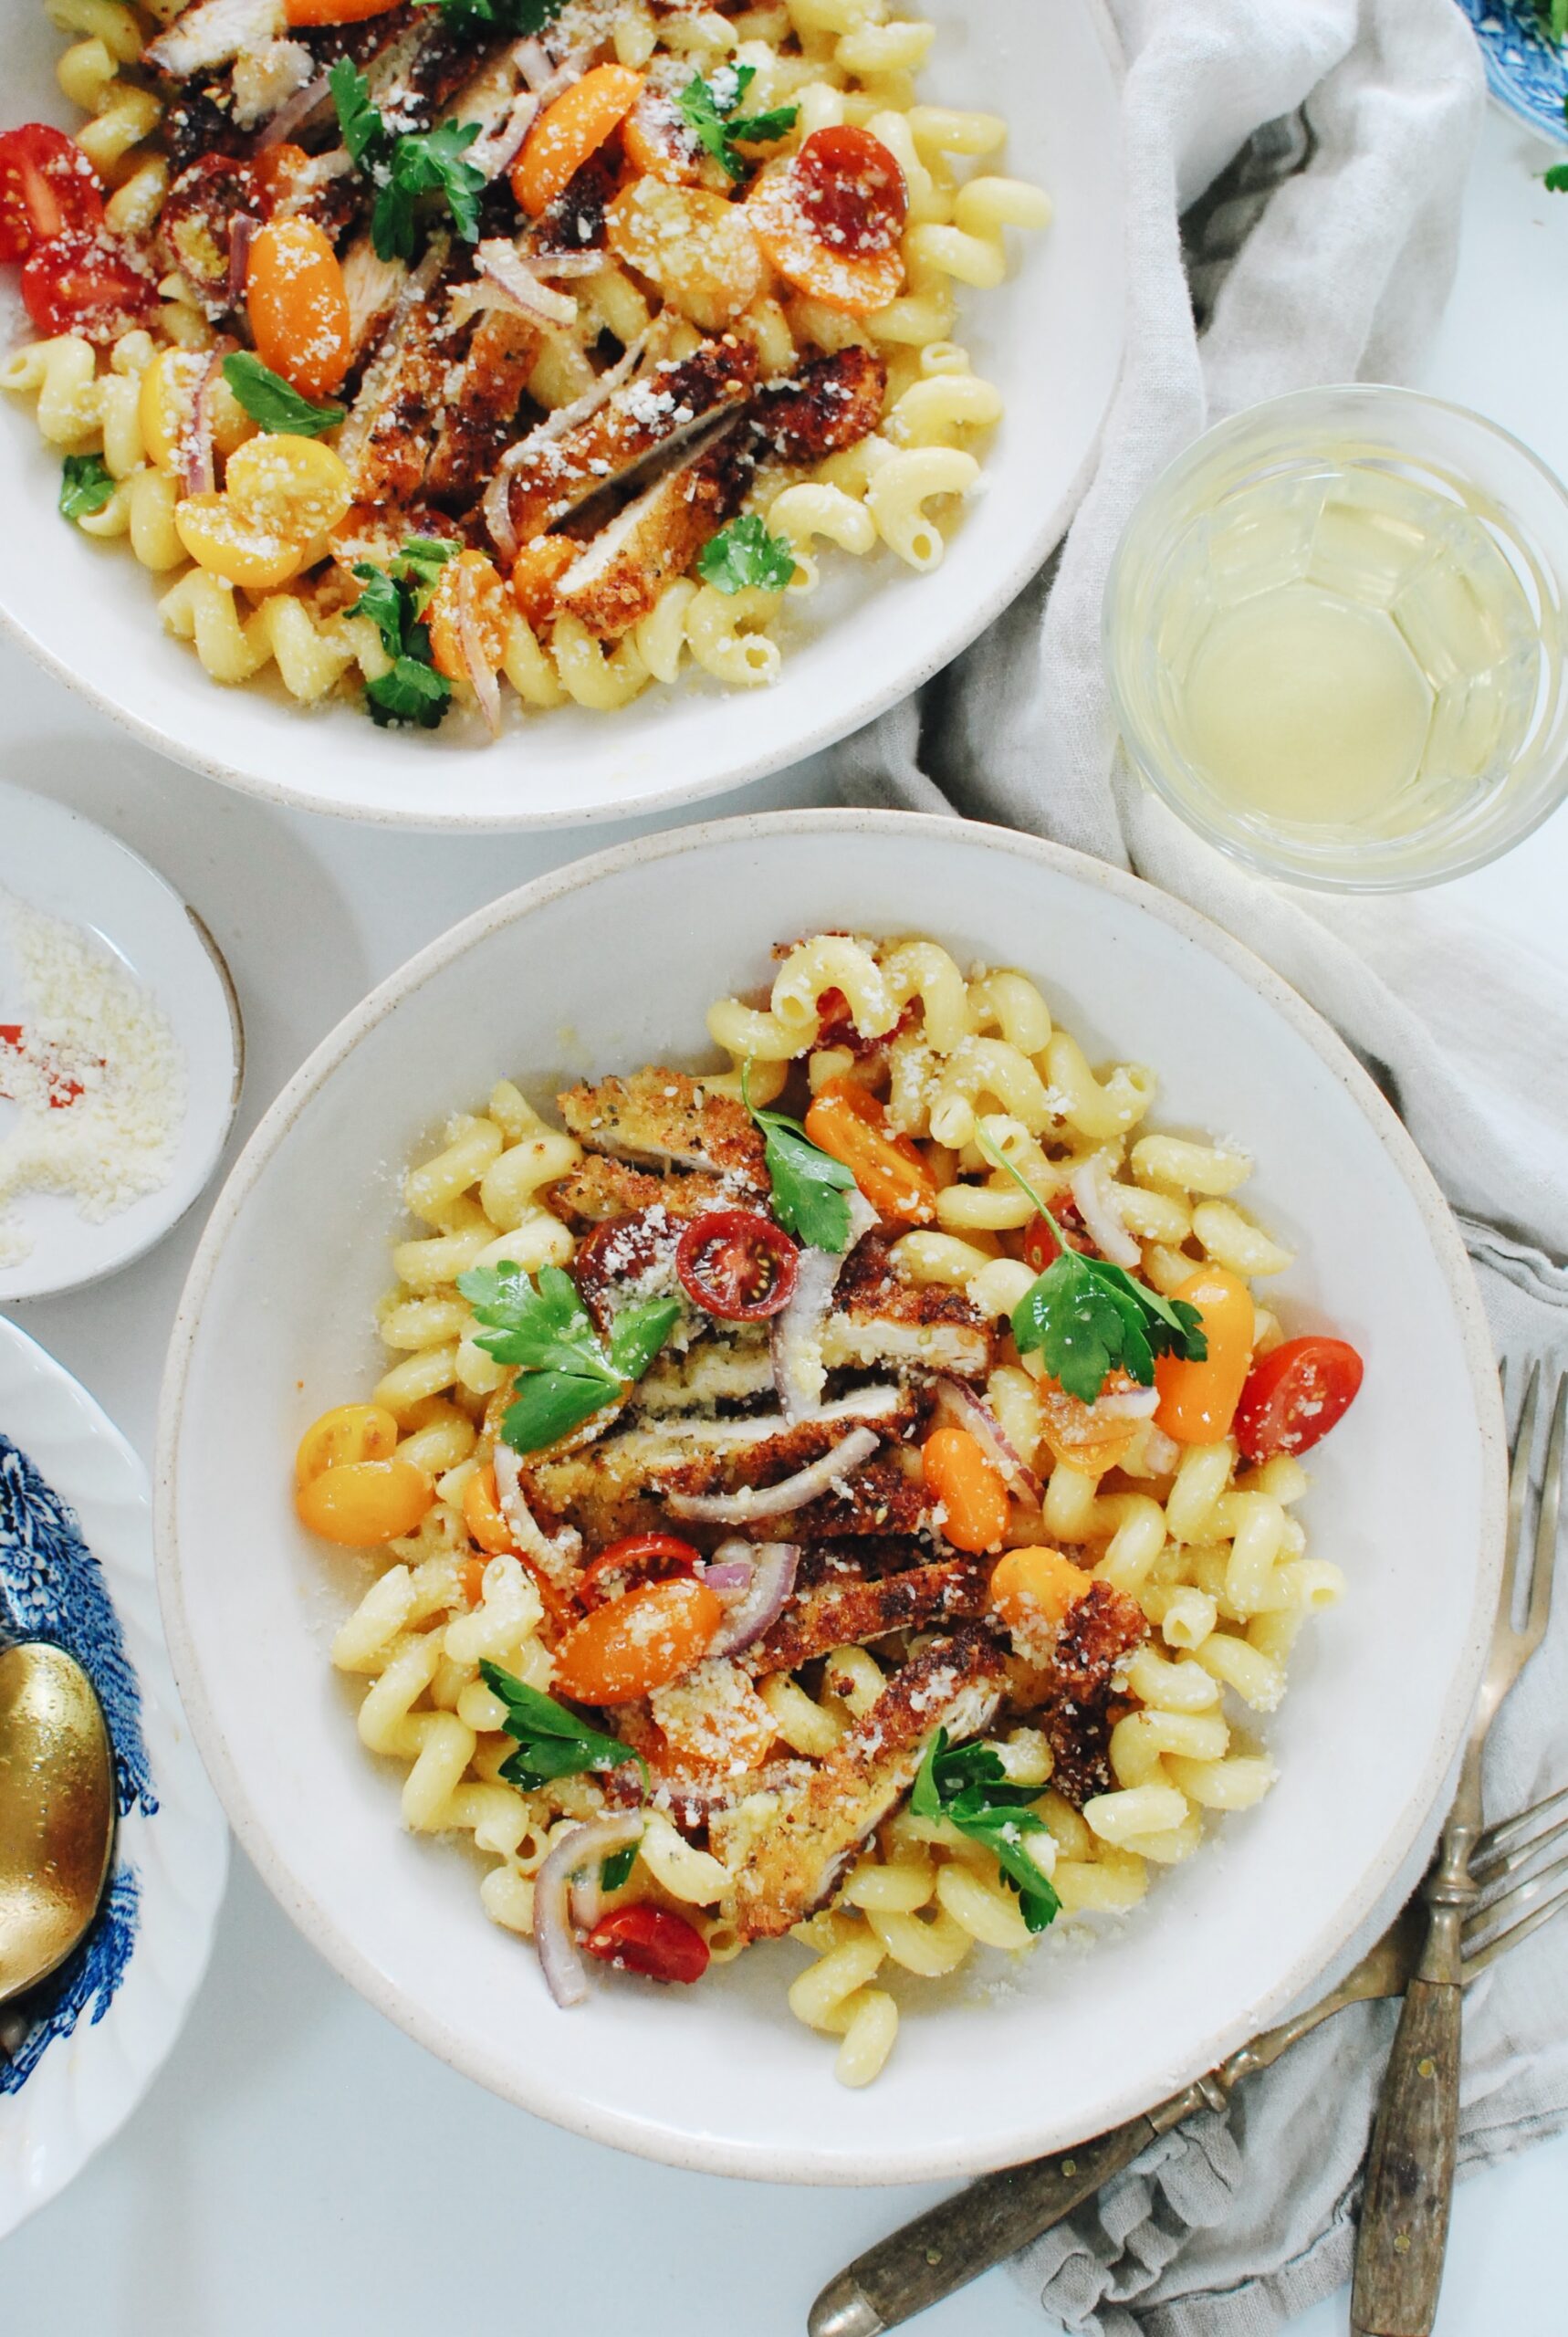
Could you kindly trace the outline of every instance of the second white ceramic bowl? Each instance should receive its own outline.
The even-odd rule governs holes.
[[[210,1769],[243,1844],[304,1933],[368,1998],[444,2059],[507,2098],[587,2135],[684,2165],[771,2179],[868,2182],[958,2177],[1092,2135],[1159,2099],[1275,2017],[1405,1885],[1469,1713],[1496,1597],[1502,1489],[1500,1410],[1488,1334],[1453,1221],[1403,1128],[1333,1032],[1258,960],[1189,910],[1099,863],[1001,831],[910,815],[810,812],[716,823],[631,844],[538,881],[470,918],[384,983],[314,1054],[264,1120],[215,1208],[183,1298],[164,1387],[158,1464],[161,1586],[180,1685]],[[1278,1287],[1288,1322],[1339,1329],[1368,1359],[1359,1403],[1313,1460],[1309,1530],[1349,1577],[1349,1598],[1305,1635],[1270,1738],[1281,1772],[1276,1791],[1187,1863],[1158,1878],[1145,1905],[1088,1955],[1041,1954],[985,1996],[910,2011],[887,2072],[862,2094],[837,2091],[823,2041],[795,2023],[783,2000],[802,1953],[789,1942],[756,1951],[690,1991],[600,1986],[586,2010],[558,2012],[526,1945],[486,1921],[464,1850],[401,1830],[393,1770],[365,1755],[327,1647],[354,1571],[301,1533],[290,1504],[292,1451],[304,1425],[326,1405],[360,1396],[379,1372],[373,1330],[402,1164],[444,1119],[509,1074],[543,1100],[567,1075],[704,1056],[704,1011],[716,997],[766,981],[771,944],[820,927],[936,936],[958,958],[1024,968],[1094,1060],[1134,1057],[1160,1074],[1155,1124],[1245,1142],[1259,1164],[1249,1199],[1300,1258]]]

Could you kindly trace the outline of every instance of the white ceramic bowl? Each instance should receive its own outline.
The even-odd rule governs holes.
[[[619,848],[514,893],[457,927],[377,990],[314,1054],[264,1120],[218,1202],[183,1295],[162,1396],[158,1535],[165,1611],[179,1681],[212,1774],[241,1839],[305,1934],[369,1999],[453,2065],[524,2106],[591,2136],[685,2165],[773,2179],[871,2183],[962,2175],[1092,2134],[1164,2096],[1283,2009],[1406,1878],[1469,1708],[1496,1594],[1501,1493],[1500,1411],[1486,1326],[1452,1220],[1402,1127],[1335,1035],[1260,962],[1191,911],[1103,865],[1001,831],[910,815],[808,812],[716,823]],[[1087,1956],[1042,1954],[996,2000],[909,2014],[887,2072],[862,2094],[836,2091],[822,2042],[793,2022],[782,1996],[801,1959],[791,1944],[756,1951],[691,1992],[599,1986],[588,2011],[558,2013],[526,1948],[485,1921],[465,1851],[400,1830],[393,1773],[363,1754],[326,1644],[349,1584],[292,1517],[290,1456],[309,1418],[368,1386],[400,1165],[435,1126],[507,1072],[545,1097],[559,1075],[699,1057],[709,1001],[765,978],[773,941],[820,927],[932,934],[958,957],[1025,968],[1092,1055],[1144,1060],[1162,1075],[1157,1125],[1239,1137],[1257,1154],[1256,1208],[1301,1252],[1281,1290],[1291,1322],[1336,1326],[1369,1359],[1360,1402],[1314,1461],[1309,1525],[1350,1578],[1349,1600],[1306,1636],[1272,1738],[1282,1773],[1275,1793],[1154,1888],[1145,1907]]]
[[[208,681],[189,647],[163,635],[155,609],[159,587],[120,544],[93,544],[57,515],[58,452],[42,447],[25,401],[9,399],[0,426],[0,504],[9,519],[10,556],[0,570],[0,614],[44,663],[162,752],[268,799],[388,823],[455,828],[532,827],[620,817],[705,797],[783,765],[859,728],[953,658],[1023,585],[1061,534],[1082,490],[1120,362],[1124,283],[1119,183],[1118,53],[1103,0],[1060,0],[1040,8],[1011,0],[923,0],[940,34],[922,84],[932,100],[1005,111],[1012,132],[1000,166],[1047,186],[1058,211],[1043,236],[1009,235],[1014,271],[995,293],[961,292],[958,338],[1007,399],[1007,414],[987,451],[984,489],[973,498],[941,570],[920,577],[884,550],[862,561],[829,557],[821,592],[789,613],[783,675],[771,689],[729,692],[698,676],[671,691],[654,687],[613,718],[567,707],[541,718],[513,710],[502,743],[485,749],[482,731],[451,718],[437,735],[381,732],[349,701],[303,712],[273,680],[226,691]],[[32,0],[8,23],[4,118],[68,120],[53,77],[63,40]],[[21,329],[13,270],[5,269],[0,297]]]

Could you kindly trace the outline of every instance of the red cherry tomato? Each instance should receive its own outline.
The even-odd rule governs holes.
[[[888,252],[898,243],[907,213],[907,193],[903,173],[894,155],[879,139],[865,130],[847,126],[820,130],[806,139],[795,161],[797,197],[802,213],[819,238],[835,251],[863,257]]]
[[[1037,1273],[1043,1272],[1061,1253],[1055,1235],[1043,1217],[1036,1216],[1026,1226],[1022,1238],[1023,1257]],[[1073,1202],[1066,1201],[1056,1205],[1053,1213],[1070,1248],[1083,1253],[1097,1254],[1083,1228]]]
[[[34,249],[71,229],[89,232],[102,223],[104,213],[101,182],[87,156],[72,139],[47,124],[31,123],[0,135],[0,260],[25,260]]]
[[[147,316],[158,302],[156,283],[102,235],[68,229],[34,250],[22,269],[21,292],[30,320],[41,338],[75,333],[94,341],[110,341]]]
[[[693,1546],[674,1535],[650,1533],[624,1538],[606,1546],[588,1565],[577,1588],[581,1607],[591,1611],[631,1586],[622,1581],[618,1588],[614,1577],[638,1575],[651,1581],[665,1581],[678,1577],[695,1578],[701,1554]]]
[[[1347,1342],[1322,1336],[1308,1336],[1287,1341],[1263,1357],[1248,1376],[1235,1415],[1234,1430],[1241,1451],[1249,1460],[1258,1463],[1281,1453],[1296,1455],[1316,1445],[1342,1418],[1361,1388],[1364,1367],[1359,1352]]]
[[[689,1296],[707,1312],[724,1320],[752,1321],[766,1319],[783,1311],[793,1293],[798,1276],[798,1250],[788,1235],[769,1220],[753,1212],[733,1210],[710,1212],[692,1221],[682,1233],[675,1255],[677,1273]]]
[[[589,1953],[612,1965],[663,1982],[694,1983],[704,1975],[710,1960],[707,1944],[689,1923],[672,1913],[643,1902],[617,1909],[601,1918],[584,1943]]]

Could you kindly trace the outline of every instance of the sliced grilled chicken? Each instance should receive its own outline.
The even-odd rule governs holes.
[[[932,1504],[919,1473],[918,1457],[905,1445],[873,1459],[842,1487],[770,1524],[771,1536],[810,1546],[849,1539],[878,1540],[888,1535],[912,1537],[931,1533]]]
[[[1109,1760],[1109,1741],[1120,1703],[1113,1682],[1116,1672],[1148,1635],[1148,1624],[1137,1601],[1107,1583],[1097,1580],[1066,1614],[1057,1637],[1040,1721],[1054,1756],[1052,1785],[1078,1808],[1092,1796],[1111,1790],[1115,1782]]]
[[[903,1629],[925,1630],[937,1623],[980,1618],[987,1612],[990,1565],[982,1559],[959,1557],[859,1579],[833,1578],[798,1593],[790,1607],[743,1656],[744,1668],[758,1675],[795,1669],[841,1646],[862,1645]]]
[[[720,1404],[751,1404],[773,1393],[771,1347],[764,1333],[729,1338],[709,1335],[683,1354],[667,1349],[636,1388],[631,1407],[633,1416],[713,1413]]]
[[[477,318],[457,378],[447,385],[444,415],[425,472],[424,489],[434,500],[466,508],[482,488],[512,434],[517,408],[544,341],[544,328],[531,320],[506,309],[487,309]]]
[[[418,492],[435,437],[444,380],[452,361],[452,334],[436,286],[450,259],[447,238],[437,236],[404,284],[383,338],[370,363],[340,437],[338,448],[351,475],[357,501],[405,503]]]
[[[375,347],[391,323],[408,275],[407,265],[400,259],[382,260],[377,254],[368,233],[353,238],[341,255],[342,276],[349,311],[350,342],[357,363]]]
[[[710,1821],[711,1846],[735,1876],[736,1926],[744,1941],[780,1935],[828,1901],[852,1858],[914,1782],[925,1742],[938,1726],[956,1743],[985,1729],[998,1705],[1005,1675],[1005,1658],[996,1640],[977,1623],[967,1623],[947,1639],[937,1640],[894,1674],[869,1713],[851,1728],[806,1784],[752,1798]]]
[[[716,1175],[698,1172],[664,1178],[604,1155],[591,1153],[549,1190],[548,1199],[554,1212],[569,1223],[593,1225],[606,1222],[661,1204],[674,1216],[691,1218],[734,1203],[735,1192]]]
[[[590,632],[602,639],[616,639],[653,611],[665,581],[686,571],[703,545],[741,508],[753,470],[753,459],[737,436],[738,424],[724,424],[610,520],[560,579],[556,589],[557,605],[576,615]]]
[[[852,347],[808,361],[789,383],[766,386],[756,401],[752,413],[758,435],[775,456],[790,465],[811,464],[859,443],[878,426],[886,393],[887,371],[884,360],[874,351]]]
[[[235,58],[232,75],[233,118],[237,129],[246,132],[260,128],[317,78],[317,63],[308,48],[297,39],[273,39]]]
[[[934,1285],[916,1287],[899,1279],[892,1265],[890,1236],[873,1232],[855,1247],[840,1275],[833,1309],[821,1334],[821,1357],[825,1368],[910,1368],[970,1378],[985,1378],[995,1362],[997,1342],[994,1330],[960,1294]]]
[[[500,474],[507,523],[517,543],[526,542],[556,525],[609,486],[629,482],[651,461],[684,446],[720,414],[738,408],[749,394],[756,371],[756,352],[741,342],[709,341],[686,359],[661,361],[618,386],[590,413],[566,424],[556,415],[507,452]]]
[[[637,1165],[699,1171],[732,1179],[763,1197],[768,1192],[763,1137],[739,1100],[707,1090],[699,1081],[664,1067],[650,1067],[623,1079],[612,1075],[593,1087],[580,1086],[559,1095],[556,1101],[569,1129],[588,1149]]]
[[[200,0],[198,5],[187,7],[144,49],[142,61],[152,69],[181,81],[229,64],[243,54],[258,52],[272,41],[284,37],[288,29],[284,0]]]

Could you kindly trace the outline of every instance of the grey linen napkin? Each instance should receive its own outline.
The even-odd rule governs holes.
[[[1401,377],[1437,320],[1451,278],[1464,174],[1483,102],[1479,58],[1453,0],[1120,0],[1116,12],[1129,61],[1122,110],[1130,290],[1128,352],[1092,482],[1061,554],[975,647],[925,690],[840,749],[839,780],[846,800],[966,814],[1031,830],[1135,869],[1242,938],[1333,1020],[1397,1106],[1463,1220],[1500,1353],[1568,1359],[1568,1277],[1547,1255],[1568,1251],[1568,1020],[1544,969],[1437,892],[1402,899],[1340,900],[1247,877],[1189,833],[1139,785],[1118,753],[1099,656],[1099,612],[1107,566],[1124,522],[1152,477],[1207,423],[1252,401],[1315,382]],[[1053,2319],[1093,2337],[1264,2337],[1348,2276],[1360,2168],[1394,2008],[1354,2007],[1239,2093],[1228,2117],[1204,2116],[1161,2140],[1087,2211],[1025,2250],[1017,2269]],[[1461,2167],[1490,2161],[1568,2122],[1568,1947],[1548,1928],[1477,1984],[1467,2015]],[[1500,1815],[1568,1780],[1568,1594],[1550,1637],[1492,1732],[1487,1806]]]

